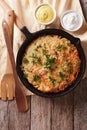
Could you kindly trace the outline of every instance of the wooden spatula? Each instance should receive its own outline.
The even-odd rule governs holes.
[[[22,85],[18,78],[17,72],[16,71],[15,62],[14,55],[12,49],[11,39],[10,36],[9,27],[6,21],[4,20],[2,23],[3,30],[6,43],[9,55],[12,67],[13,73],[15,84],[15,92],[16,104],[17,102],[18,109],[20,112],[24,112],[28,110],[29,106],[28,105],[27,99],[22,87]]]
[[[8,52],[7,55],[7,60],[5,73],[1,81],[1,98],[2,100],[6,100],[8,96],[8,100],[12,100],[14,96],[14,86],[15,86],[14,82],[13,71],[12,73],[11,63],[10,62]],[[9,26],[10,34],[10,35],[12,46],[13,48],[13,38],[14,24],[14,12],[15,11],[12,10],[8,11],[8,13],[6,13],[6,20]]]

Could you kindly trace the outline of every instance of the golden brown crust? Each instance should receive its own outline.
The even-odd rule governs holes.
[[[81,60],[80,60],[78,52],[74,44],[71,44],[69,40],[65,38],[61,38],[60,36],[54,35],[51,36],[49,35],[45,36],[43,36],[39,38],[32,42],[32,44],[27,48],[23,58],[21,67],[23,71],[24,74],[29,82],[33,84],[34,87],[41,91],[46,92],[54,92],[54,93],[65,90],[68,87],[74,82],[77,77],[80,70]]]

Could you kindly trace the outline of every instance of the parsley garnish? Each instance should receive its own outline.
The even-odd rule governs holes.
[[[46,54],[46,50],[44,49],[42,49],[42,54],[45,55]]]
[[[31,53],[33,54],[29,57],[36,58],[37,58],[36,54],[35,53]]]
[[[39,51],[37,50],[43,46],[39,45],[35,48],[35,51]]]
[[[24,74],[24,76],[22,77],[27,78],[28,76],[28,74]]]
[[[56,80],[50,76],[49,77],[50,81],[51,81],[53,86],[57,85],[55,84]]]
[[[37,63],[41,63],[41,58],[39,57],[37,57]]]
[[[31,54],[33,55],[29,57],[33,58],[32,62],[33,64],[36,63],[41,63],[41,58],[39,57],[34,53]]]
[[[68,61],[67,66],[71,66],[72,64],[73,63],[69,62]]]
[[[79,64],[77,60],[74,64],[76,66],[80,65]]]
[[[65,74],[64,74],[61,72],[59,72],[59,75],[62,80],[65,78]]]
[[[50,55],[45,55],[46,57],[46,63],[45,68],[50,69],[48,70],[52,70],[52,65],[55,61],[55,58],[50,57]]]
[[[41,80],[40,76],[36,75],[34,75],[33,78],[34,82],[35,81],[41,82]]]
[[[60,49],[64,50],[67,48],[63,45],[60,45],[56,47],[58,52],[59,51],[62,50]]]
[[[24,56],[23,61],[24,63],[28,63],[29,62],[27,58],[25,57]]]
[[[67,72],[70,74],[74,73],[73,72],[73,69],[71,67]]]

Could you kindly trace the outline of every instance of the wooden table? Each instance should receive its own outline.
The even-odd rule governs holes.
[[[32,96],[28,97],[29,105],[30,103],[30,108],[28,112],[24,113],[23,114],[18,112],[15,100],[6,102],[4,102],[0,100],[0,130],[87,130],[87,78],[83,79],[85,80],[82,80],[78,87],[73,91],[67,95],[64,96],[59,98],[52,99],[44,98],[36,96]],[[80,0],[83,1],[87,1],[85,0]]]

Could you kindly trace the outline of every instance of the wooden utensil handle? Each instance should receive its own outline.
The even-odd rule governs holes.
[[[15,95],[18,108],[20,112],[24,112],[28,110],[29,106],[28,108],[28,104],[25,93],[24,93],[22,88],[21,87],[21,83],[19,81],[16,70],[15,66],[15,62],[14,55],[12,50],[12,46],[10,36],[9,29],[8,25],[5,20],[2,22],[2,25],[4,34],[7,47],[10,59],[12,66],[13,74],[15,82]]]
[[[7,16],[6,20],[8,24],[10,33],[12,45],[13,43],[13,38],[14,26],[14,10],[11,10],[7,12]]]
[[[12,47],[13,49],[13,39],[14,25],[14,12],[15,11],[11,10],[7,12],[6,15],[6,20],[8,24],[9,28],[11,41]],[[6,73],[12,73],[12,69],[9,57],[9,55],[7,55],[7,60]]]
[[[10,59],[12,67],[14,77],[15,81],[16,84],[18,82],[18,78],[15,66],[15,61],[13,52],[12,47],[11,39],[10,36],[9,27],[5,20],[3,20],[2,25],[5,38],[6,44],[8,51],[8,52]],[[15,87],[17,87],[16,85]]]
[[[0,5],[4,10],[4,11],[8,12],[12,10],[12,9],[4,0],[0,0]],[[18,28],[21,29],[24,27],[24,23],[20,22],[20,20],[14,12],[15,16],[15,23]]]
[[[15,70],[16,72],[15,67],[15,61],[13,52],[12,47],[11,39],[10,36],[9,27],[6,22],[5,19],[2,23],[3,30],[4,34],[7,47],[10,59],[12,66],[14,74],[16,74],[16,73]],[[9,33],[8,34],[8,32],[9,32]],[[9,43],[9,44],[8,45],[8,43]]]

